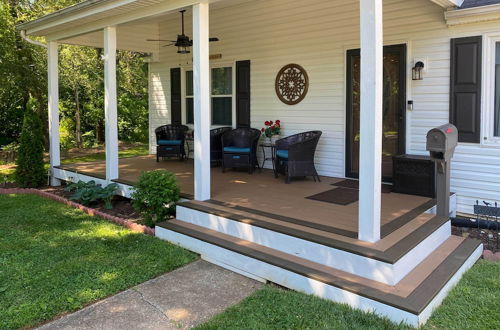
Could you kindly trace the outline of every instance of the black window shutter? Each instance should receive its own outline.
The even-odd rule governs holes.
[[[250,117],[250,63],[249,59],[244,61],[237,61],[236,64],[236,124],[237,128],[247,128],[251,126]]]
[[[170,73],[171,95],[171,124],[176,125],[181,125],[182,123],[181,91],[181,68],[171,68]]]
[[[463,142],[480,143],[481,105],[481,87],[482,37],[480,36],[451,39],[450,88],[450,122],[454,124],[458,129],[459,134],[458,138],[459,142]]]

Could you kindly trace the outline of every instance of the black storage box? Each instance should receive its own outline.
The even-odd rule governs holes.
[[[433,161],[431,161],[429,156],[411,155],[404,154],[406,155],[393,156],[393,192],[430,197],[435,198],[435,165]]]

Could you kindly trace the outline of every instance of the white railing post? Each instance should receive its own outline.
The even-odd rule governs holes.
[[[104,27],[104,74],[105,96],[105,140],[106,162],[106,180],[108,181],[118,179],[119,175],[119,171],[118,166],[119,162],[118,155],[118,134],[117,111],[117,94],[116,71],[116,27]]]
[[[358,238],[363,241],[374,242],[380,240],[381,184],[382,125],[383,73],[383,23],[382,0],[360,0],[360,28],[361,62],[360,103],[360,142],[359,187]]]
[[[60,180],[54,177],[54,167],[60,165],[60,147],[59,124],[59,85],[58,54],[58,45],[57,41],[49,41],[47,49],[48,51],[48,108],[49,130],[49,152],[50,160],[51,186],[60,186]]]
[[[210,105],[209,62],[209,7],[208,3],[200,3],[193,5],[193,73],[194,95],[194,159],[195,177],[194,175],[195,200],[201,201],[210,199],[211,178],[210,157],[210,126],[211,122]]]

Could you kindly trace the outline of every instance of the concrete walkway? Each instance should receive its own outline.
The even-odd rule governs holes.
[[[184,329],[193,327],[204,322],[232,305],[236,304],[262,286],[262,283],[255,281],[202,260],[200,260],[186,266],[139,285],[40,327],[39,329],[117,329],[121,330],[132,329]]]

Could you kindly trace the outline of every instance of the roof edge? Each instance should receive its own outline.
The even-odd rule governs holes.
[[[66,7],[51,13],[43,16],[37,19],[22,23],[17,25],[16,28],[18,30],[26,30],[37,25],[51,21],[66,15],[76,13],[76,12],[109,2],[114,0],[87,0],[82,2]]]
[[[449,10],[445,12],[445,19],[448,26],[481,22],[500,20],[500,4],[494,4],[483,6],[475,7],[460,9],[460,8]]]

